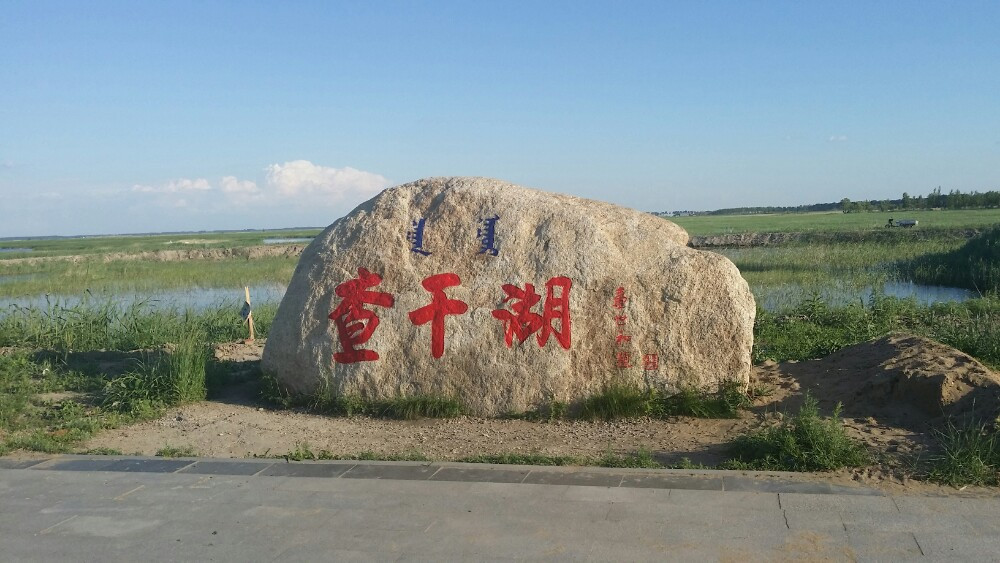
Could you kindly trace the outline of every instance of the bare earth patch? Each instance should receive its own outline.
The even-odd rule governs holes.
[[[679,417],[666,420],[647,419],[613,422],[560,421],[549,423],[469,417],[407,421],[322,416],[293,410],[275,410],[257,402],[250,384],[228,388],[225,397],[175,408],[158,420],[105,432],[85,444],[83,449],[104,448],[151,455],[164,446],[190,446],[202,456],[220,458],[282,455],[305,443],[314,453],[323,450],[342,455],[372,452],[379,454],[420,453],[431,459],[444,461],[482,454],[532,453],[556,456],[598,457],[606,453],[627,454],[646,448],[662,464],[676,464],[684,458],[711,466],[725,460],[725,443],[736,435],[780,419],[785,412],[796,412],[807,390],[820,400],[821,409],[828,414],[837,402],[843,402],[842,416],[850,432],[883,458],[883,462],[868,468],[827,473],[803,474],[801,478],[846,483],[854,482],[891,490],[933,492],[947,489],[906,478],[907,460],[929,444],[931,426],[941,422],[943,413],[961,415],[974,398],[977,412],[1000,406],[1000,377],[969,356],[941,344],[918,337],[898,335],[848,348],[821,360],[804,362],[766,363],[756,366],[752,384],[773,389],[737,420],[720,420]],[[216,357],[237,367],[251,368],[259,360],[262,342],[252,344],[228,343],[216,348]]]

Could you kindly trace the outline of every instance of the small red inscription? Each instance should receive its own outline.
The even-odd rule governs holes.
[[[645,371],[655,371],[659,369],[658,354],[643,354],[643,365]]]
[[[623,287],[619,286],[615,291],[613,302],[613,307],[617,309],[624,309],[626,303],[628,299],[625,295],[625,291]]]
[[[422,285],[426,290],[432,293],[432,303],[409,313],[409,320],[416,325],[421,325],[431,322],[431,353],[435,359],[439,358],[444,354],[445,334],[445,315],[451,315],[464,314],[468,309],[467,304],[457,299],[449,299],[444,292],[446,288],[460,285],[461,281],[458,275],[451,273],[444,273],[433,275],[423,280]]]
[[[329,318],[334,321],[342,351],[334,353],[334,360],[341,363],[353,363],[363,361],[374,361],[380,358],[376,351],[356,348],[368,342],[380,322],[375,312],[364,308],[364,305],[375,305],[388,308],[393,306],[394,300],[392,294],[367,290],[382,283],[382,277],[363,268],[358,268],[358,277],[347,281],[337,286],[334,291],[342,300],[336,309],[329,314]]]

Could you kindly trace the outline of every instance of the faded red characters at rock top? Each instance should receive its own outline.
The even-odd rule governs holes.
[[[555,276],[546,282],[546,296],[541,315],[531,311],[541,300],[532,284],[526,284],[524,289],[506,283],[500,288],[505,292],[504,304],[510,303],[511,310],[497,309],[492,311],[492,316],[503,323],[505,344],[511,348],[515,335],[521,343],[535,332],[538,345],[544,347],[552,335],[564,350],[571,348],[571,322],[569,299],[572,282],[567,276]],[[394,299],[391,294],[366,290],[382,283],[382,277],[359,267],[358,276],[337,286],[336,293],[343,300],[328,317],[334,321],[342,351],[334,354],[334,360],[342,364],[376,360],[380,357],[376,351],[356,348],[368,342],[380,321],[375,311],[364,309],[364,305],[393,307]],[[431,355],[436,359],[444,355],[445,341],[445,316],[460,315],[468,312],[468,305],[461,300],[448,298],[444,289],[461,285],[461,279],[455,273],[442,273],[430,276],[422,281],[422,287],[432,294],[431,303],[408,313],[409,320],[415,325],[431,324]]]

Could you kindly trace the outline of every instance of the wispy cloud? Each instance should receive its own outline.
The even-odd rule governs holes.
[[[845,135],[832,135],[827,138],[828,142],[846,142],[849,138]]]
[[[157,186],[147,185],[134,185],[131,191],[145,193],[151,193],[170,194],[203,191],[208,191],[213,189],[208,180],[203,178],[193,179],[182,178],[169,181],[162,185]]]
[[[13,161],[9,159],[0,159],[0,169],[3,169],[8,170],[14,168],[15,165]]]
[[[336,168],[319,165],[306,160],[295,160],[282,163],[270,164],[263,169],[264,179],[260,182],[229,175],[217,179],[201,178],[177,178],[160,183],[136,183],[128,191],[137,205],[144,208],[173,209],[188,209],[188,212],[223,214],[235,207],[241,208],[241,213],[268,215],[285,213],[295,215],[304,213],[327,217],[338,211],[346,211],[347,206],[357,204],[392,184],[382,175],[349,167]]]

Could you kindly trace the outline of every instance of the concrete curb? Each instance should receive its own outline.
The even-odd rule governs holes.
[[[595,487],[700,490],[707,491],[774,492],[873,496],[885,496],[883,492],[875,489],[801,480],[796,473],[754,471],[612,468],[582,466],[535,466],[441,462],[403,462],[338,460],[320,461],[291,461],[280,459],[165,458],[159,457],[120,456],[59,455],[54,457],[28,459],[0,458],[0,470],[61,471],[88,471],[191,474],[254,477],[295,477],[359,479],[422,480],[428,481],[591,486]]]

